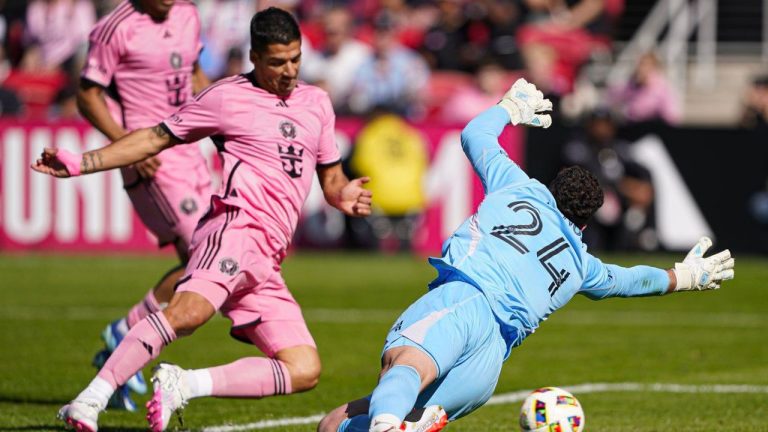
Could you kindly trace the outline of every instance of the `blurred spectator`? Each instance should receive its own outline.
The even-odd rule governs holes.
[[[614,250],[654,250],[659,246],[655,228],[654,205],[654,192],[650,171],[633,159],[630,149],[631,144],[616,138],[617,125],[613,116],[608,110],[600,108],[592,112],[586,120],[584,134],[569,142],[563,147],[563,165],[577,165],[587,168],[597,176],[605,194],[604,203],[584,233],[585,240],[592,248]]]
[[[11,71],[11,66],[10,62],[5,55],[5,41],[6,29],[4,17],[0,16],[0,116],[4,117],[11,116],[15,116],[20,114],[22,110],[22,103],[16,93],[16,92],[6,86],[5,82]],[[2,1],[0,1],[0,6],[2,6]]]
[[[197,0],[201,23],[202,39],[204,47],[200,57],[200,65],[205,73],[214,80],[229,75],[227,71],[229,56],[233,49],[241,50],[245,47],[249,47],[249,27],[251,18],[256,11],[257,0]],[[242,69],[235,73],[241,73]]]
[[[679,96],[673,87],[666,78],[657,58],[653,53],[647,53],[642,56],[630,81],[622,85],[609,89],[608,94],[610,104],[623,114],[623,118],[632,123],[656,120],[660,120],[672,125],[679,124],[682,119],[682,104]]]
[[[403,0],[379,0],[377,6],[379,11],[373,16],[385,14],[395,21],[395,29],[396,39],[403,45],[409,48],[417,50],[422,47],[426,31],[438,21],[439,12],[435,2],[427,1],[410,2]],[[374,30],[368,23],[375,21],[371,18],[365,21],[359,28],[356,34],[357,39],[367,43],[372,43]]]
[[[488,55],[495,59],[503,67],[508,70],[515,70],[522,69],[522,62],[517,44],[516,38],[520,17],[520,9],[517,1],[513,0],[487,0],[488,13],[487,14],[491,40]]]
[[[571,91],[580,67],[588,60],[593,50],[600,49],[607,49],[610,43],[610,21],[605,9],[605,0],[523,0],[528,9],[527,24],[521,27],[517,35],[523,59],[532,81],[546,94],[564,95]]]
[[[763,130],[768,129],[768,75],[764,75],[754,79],[746,94],[742,116],[741,124],[743,127],[756,128]]]
[[[371,55],[371,47],[353,38],[354,28],[352,14],[345,8],[335,7],[328,10],[323,17],[324,46],[314,55],[302,61],[302,74],[305,80],[324,88],[328,91],[337,114],[348,112],[347,103],[354,81],[356,73],[361,66]]]
[[[72,77],[76,78],[81,67],[87,44],[88,35],[96,20],[95,6],[91,0],[34,0],[29,3],[26,18],[26,28],[24,36],[25,53],[22,62],[22,68],[29,72],[50,71],[61,68]]]
[[[26,117],[36,119],[45,119],[48,115],[48,110],[55,99],[58,92],[68,84],[71,80],[64,72],[58,69],[33,72],[22,69],[13,69],[3,83],[3,88],[16,94],[23,105],[23,113]]]
[[[422,184],[428,165],[428,157],[425,143],[419,131],[410,126],[400,117],[390,114],[382,114],[372,119],[358,135],[350,161],[350,168],[356,175],[370,176],[371,180],[366,186],[376,197],[373,207],[373,214],[367,218],[351,218],[350,223],[358,244],[390,250],[410,250],[410,241],[426,205],[426,199]]]
[[[374,22],[373,52],[365,59],[356,74],[349,102],[350,110],[357,114],[367,114],[375,108],[382,108],[403,115],[412,117],[420,115],[423,111],[421,96],[429,78],[429,70],[423,59],[415,52],[401,45],[395,38],[394,21],[386,15],[380,15]]]
[[[462,0],[438,0],[439,15],[437,23],[425,33],[422,50],[426,57],[432,69],[464,71],[469,72],[473,70],[472,60],[475,54],[470,50],[467,32],[467,18],[464,12]]]
[[[497,104],[507,89],[509,80],[507,72],[497,63],[487,59],[473,76],[474,80],[471,85],[460,87],[453,94],[443,105],[440,114],[440,119],[447,123],[463,125],[490,106]]]

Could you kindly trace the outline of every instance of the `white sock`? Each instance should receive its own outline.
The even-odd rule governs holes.
[[[109,399],[115,390],[109,383],[109,382],[97,376],[90,383],[75,399],[76,400],[86,402],[94,402],[103,410],[107,405]]]
[[[186,381],[189,392],[189,399],[200,397],[209,396],[212,394],[212,386],[213,386],[211,374],[207,369],[199,369],[195,370],[191,370],[185,371],[184,379]]]

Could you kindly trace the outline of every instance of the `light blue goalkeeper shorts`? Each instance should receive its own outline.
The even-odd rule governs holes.
[[[438,371],[438,379],[419,394],[415,408],[437,405],[443,406],[451,421],[466,415],[482,406],[491,397],[495,389],[506,353],[506,344],[501,334],[499,325],[486,299],[481,292],[471,285],[461,282],[449,282],[430,291],[415,302],[398,318],[388,334],[383,351],[400,346],[413,346],[423,351],[433,359]]]

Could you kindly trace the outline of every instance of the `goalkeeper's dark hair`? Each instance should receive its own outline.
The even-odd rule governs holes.
[[[251,49],[256,52],[261,53],[265,51],[270,44],[282,44],[287,45],[294,41],[301,39],[301,33],[296,19],[288,11],[274,7],[270,7],[256,13],[253,17],[250,23],[250,27]]]
[[[583,227],[602,205],[604,197],[602,189],[595,175],[580,166],[571,166],[561,170],[550,184],[549,188],[555,199],[559,210],[572,222],[579,227]]]

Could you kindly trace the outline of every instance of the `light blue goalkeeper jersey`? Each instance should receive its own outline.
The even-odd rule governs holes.
[[[577,292],[593,299],[664,294],[670,281],[666,271],[646,266],[627,268],[606,264],[587,252],[580,230],[558,210],[554,197],[545,185],[531,178],[510,159],[498,143],[498,137],[509,120],[507,111],[495,105],[468,123],[462,134],[462,147],[482,181],[486,194],[476,213],[467,219],[443,245],[442,258],[430,258],[430,262],[438,271],[438,276],[430,285],[430,290],[450,281],[460,280],[472,284],[484,294],[501,326],[509,351],[537,328],[540,322],[566,304]]]

